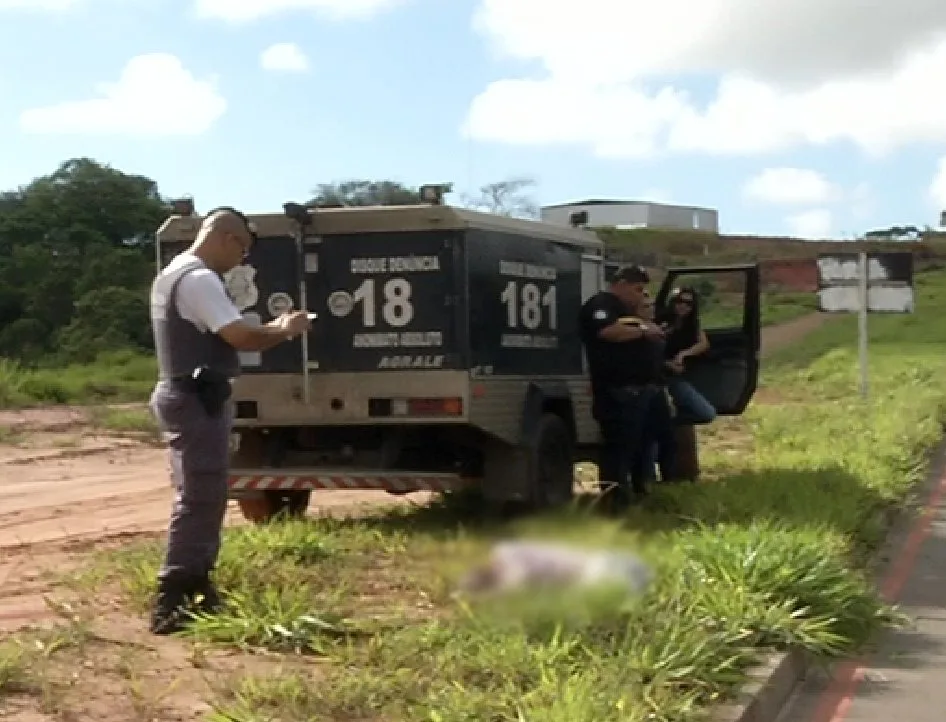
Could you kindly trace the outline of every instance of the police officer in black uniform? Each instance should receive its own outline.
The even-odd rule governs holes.
[[[647,295],[646,285],[651,280],[646,271],[637,265],[619,269],[612,278],[608,289],[595,294],[584,303],[580,312],[580,331],[589,364],[593,397],[593,415],[600,426],[603,442],[599,470],[600,487],[620,506],[631,501],[628,479],[635,494],[641,496],[647,492],[643,471],[643,447],[645,423],[660,381],[659,364],[655,364],[654,342],[663,339],[664,333],[658,325],[639,318],[629,324],[626,317],[638,314]]]

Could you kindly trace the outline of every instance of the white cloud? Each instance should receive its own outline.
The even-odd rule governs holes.
[[[747,181],[743,188],[743,195],[750,200],[777,205],[815,205],[831,202],[840,195],[839,189],[831,183],[820,173],[814,170],[788,167],[766,168]]]
[[[275,15],[296,11],[307,11],[316,12],[338,20],[363,19],[372,16],[401,4],[405,0],[195,0],[194,5],[197,16],[204,19],[216,19],[234,22],[248,22]]]
[[[903,0],[898,3],[876,3],[867,13],[859,0],[836,0],[828,5],[820,0],[796,0],[784,3],[760,3],[755,0],[706,0],[698,4],[687,0],[664,0],[658,4],[644,0],[583,0],[578,13],[574,3],[548,3],[543,0],[480,0],[474,25],[490,37],[501,51],[516,58],[539,60],[552,75],[599,79],[604,83],[669,73],[710,72],[714,73],[749,72],[762,79],[805,83],[860,71],[885,70],[907,50],[936,38],[946,26],[946,5],[936,0]],[[576,21],[595,27],[593,33],[576,33]]]
[[[852,143],[873,154],[884,154],[909,143],[946,140],[946,104],[924,102],[946,75],[946,4],[938,0],[906,0],[872,5],[868,13],[857,0],[761,3],[756,0],[662,0],[584,0],[578,18],[573,3],[549,3],[538,0],[480,0],[475,24],[502,54],[540,63],[547,73],[543,79],[505,79],[489,85],[472,103],[464,130],[478,139],[534,145],[565,143],[590,146],[598,156],[639,157],[662,151],[749,154],[783,151],[802,144]],[[682,73],[690,77],[719,76],[714,98],[704,103],[667,80]],[[595,28],[593,33],[575,32],[576,22]]]
[[[817,206],[812,209],[792,214],[784,219],[790,234],[795,237],[811,239],[824,239],[837,235],[836,222],[838,215],[862,222],[872,217],[874,201],[872,190],[867,183],[861,182],[848,189],[831,182],[820,173],[810,169],[780,167],[766,169],[748,180],[743,187],[743,196],[749,200],[781,206]],[[821,207],[829,204],[833,206],[833,210]]]
[[[260,54],[260,63],[262,68],[271,71],[302,72],[308,69],[309,65],[308,59],[301,49],[294,43],[278,43],[269,47]]]
[[[833,231],[833,217],[831,212],[825,209],[813,209],[789,216],[786,220],[791,236],[804,239],[828,239]]]
[[[225,112],[228,103],[219,93],[213,79],[201,80],[194,77],[173,54],[156,53],[136,56],[126,64],[117,82],[101,82],[96,87],[99,97],[86,100],[64,102],[54,105],[26,110],[20,115],[20,127],[26,132],[37,134],[66,134],[151,136],[198,135],[207,131]]]
[[[934,176],[929,189],[930,198],[939,212],[946,211],[946,156],[943,156],[938,162]]]

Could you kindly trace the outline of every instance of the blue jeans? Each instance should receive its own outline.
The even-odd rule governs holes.
[[[678,416],[682,416],[687,423],[698,424],[706,424],[712,422],[716,417],[716,409],[690,383],[678,377],[668,379],[668,389],[675,405]],[[645,448],[645,479],[653,482],[656,478],[655,469],[659,455],[659,441],[651,439]]]
[[[705,397],[688,382],[679,377],[673,377],[668,380],[667,386],[677,410],[678,415],[684,417],[688,423],[697,424],[706,424],[715,420],[717,414],[715,409]]]
[[[635,492],[646,493],[646,483],[653,475],[648,469],[649,453],[651,446],[657,447],[653,463],[659,463],[662,473],[668,473],[672,465],[675,448],[671,411],[663,389],[655,385],[645,385],[636,389],[614,389],[601,393],[595,404],[595,416],[601,428],[603,442],[599,467],[599,482],[602,490],[615,486],[625,491],[628,483]]]

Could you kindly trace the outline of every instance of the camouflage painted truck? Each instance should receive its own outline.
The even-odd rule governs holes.
[[[490,501],[517,501],[537,508],[561,504],[572,499],[575,461],[595,459],[600,436],[591,415],[589,380],[577,323],[581,302],[605,286],[604,245],[592,231],[503,217],[433,203],[413,206],[310,209],[287,203],[283,212],[252,215],[259,239],[246,260],[225,277],[227,289],[247,320],[264,323],[288,309],[304,308],[319,314],[309,335],[266,352],[241,354],[243,373],[234,383],[235,420],[229,486],[247,518],[260,522],[282,512],[303,514],[314,490],[376,489],[399,495],[416,491],[451,492],[475,486]],[[680,274],[744,273],[744,320],[739,327],[709,331],[714,352],[691,371],[691,379],[723,414],[741,414],[755,391],[759,348],[759,282],[757,266],[670,269],[658,296],[659,304]],[[194,242],[202,217],[188,214],[170,216],[157,232],[159,265]]]

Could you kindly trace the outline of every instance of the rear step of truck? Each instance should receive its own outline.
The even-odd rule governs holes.
[[[273,468],[269,469],[231,469],[228,480],[230,491],[235,493],[259,491],[318,490],[381,490],[397,494],[419,491],[441,492],[458,491],[475,482],[457,474],[445,473],[413,472],[360,469],[341,469],[313,468],[286,469]]]

